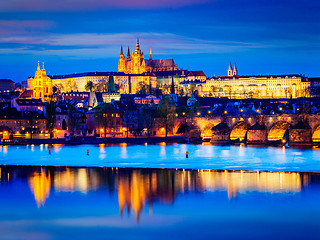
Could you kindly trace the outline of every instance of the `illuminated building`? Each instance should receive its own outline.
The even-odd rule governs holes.
[[[137,39],[136,48],[134,52],[132,52],[132,56],[130,55],[130,51],[128,47],[128,51],[127,56],[125,59],[122,46],[121,47],[119,59],[118,64],[118,72],[122,72],[128,74],[141,74],[147,72],[170,71],[177,70],[177,66],[175,64],[173,59],[162,59],[154,60],[152,56],[152,51],[150,47],[150,50],[149,59],[145,59],[144,57],[144,53],[142,52],[140,48],[139,39]]]
[[[44,68],[44,63],[42,69],[40,69],[39,61],[38,64],[37,70],[35,74],[35,77],[32,77],[28,78],[28,88],[33,90],[32,94],[32,98],[38,99],[42,99],[42,101],[47,102],[49,101],[51,96],[52,96],[52,80],[46,74],[46,72]]]
[[[134,74],[127,74],[120,72],[88,72],[84,73],[64,75],[59,75],[49,76],[52,80],[52,85],[58,88],[61,93],[72,92],[87,92],[89,91],[85,88],[88,82],[92,82],[94,87],[94,92],[105,92],[107,89],[103,89],[103,85],[107,85],[111,76],[113,77],[114,84],[115,86],[115,90],[121,94],[135,94],[139,89],[139,83],[143,83],[152,88],[156,88],[157,82],[157,78],[152,73]]]
[[[307,78],[301,75],[268,75],[246,76],[239,76],[235,65],[233,70],[230,64],[228,71],[228,76],[217,76],[209,78],[202,86],[202,95],[206,96],[236,98],[289,98],[308,97],[309,93],[310,83]]]

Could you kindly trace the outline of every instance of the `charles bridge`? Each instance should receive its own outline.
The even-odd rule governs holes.
[[[213,143],[223,143],[233,141],[237,141],[244,142],[248,144],[265,144],[280,141],[287,142],[292,145],[298,144],[312,144],[320,142],[320,115],[312,114],[276,114],[274,115],[257,115],[206,117],[198,117],[191,119],[180,119],[178,127],[185,123],[189,128],[187,135],[191,136],[197,134],[195,133],[201,134],[202,139],[209,140]]]

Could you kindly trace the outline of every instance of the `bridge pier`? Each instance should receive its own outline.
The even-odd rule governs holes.
[[[231,131],[227,124],[224,122],[222,122],[212,128],[211,130],[212,132],[211,143],[225,143],[230,141],[230,135]]]
[[[267,139],[268,133],[267,128],[263,123],[262,125],[257,122],[257,123],[250,127],[247,132],[247,144],[265,144],[267,143]]]
[[[312,141],[312,130],[308,123],[306,122],[300,122],[297,124],[289,129],[289,144],[293,145],[298,144],[302,144],[302,143],[306,144],[310,144]]]

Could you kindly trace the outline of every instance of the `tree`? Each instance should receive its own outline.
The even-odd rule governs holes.
[[[90,92],[93,92],[94,90],[94,85],[92,81],[88,81],[85,87],[86,90]]]
[[[52,138],[54,127],[55,129],[56,123],[56,103],[53,101],[51,101],[45,104],[45,105],[47,121],[46,122],[46,127],[49,132],[50,136],[50,140]]]
[[[291,97],[292,93],[292,89],[289,87],[287,87],[284,89],[286,98]]]
[[[152,103],[149,105],[144,105],[141,107],[141,111],[143,115],[144,125],[147,129],[148,133],[148,136],[152,134],[153,120],[156,114],[156,106]]]
[[[69,104],[68,115],[68,123],[70,134],[71,132],[74,136],[75,129],[76,131],[79,126],[79,118],[81,117],[81,113],[79,113],[75,107],[76,106],[70,105]]]
[[[107,84],[108,86],[106,79],[104,78],[102,79],[101,80],[101,81],[93,86],[93,89],[97,92],[106,92],[107,90]]]
[[[218,89],[216,87],[212,85],[211,88],[211,93],[210,91],[209,96],[213,96],[215,97],[216,93],[216,89]],[[210,94],[211,94],[212,95],[210,95]]]
[[[185,95],[183,87],[182,89],[181,87],[178,91],[178,95],[181,97],[183,97]]]
[[[191,83],[189,87],[190,89],[190,94],[193,94],[196,88],[196,85],[193,83]]]
[[[170,86],[166,84],[164,84],[162,88],[163,95],[164,94],[170,94],[170,92],[171,86]]]
[[[113,126],[113,122],[112,115],[115,111],[115,107],[111,104],[103,103],[101,104],[95,108],[95,120],[98,127],[99,125],[99,128],[103,128],[104,132],[104,138],[106,138],[107,128],[109,128],[109,129]]]
[[[165,126],[165,135],[167,138],[168,130],[168,129],[172,128],[174,124],[174,122],[176,111],[176,106],[174,102],[170,96],[165,94],[159,103],[157,111],[162,124]]]
[[[137,93],[140,94],[148,94],[149,92],[149,88],[147,84],[145,82],[141,81],[140,81],[137,86]]]
[[[184,117],[188,117],[192,115],[191,113],[191,109],[187,106],[185,105],[184,105],[180,106],[180,107],[176,109],[176,113],[180,116]]]

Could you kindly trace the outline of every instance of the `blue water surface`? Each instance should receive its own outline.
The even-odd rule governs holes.
[[[310,239],[319,239],[320,220],[320,175],[316,173],[244,171],[186,170],[137,168],[124,168],[50,167],[10,166],[0,166],[0,239],[54,239],[137,239],[141,240],[148,239],[160,240],[167,239]]]
[[[287,148],[263,147],[229,146],[216,146],[208,144],[197,145],[185,144],[173,144],[167,145],[163,143],[154,145],[129,145],[125,144],[113,145],[77,145],[73,146],[67,145],[52,145],[51,154],[49,154],[49,145],[7,146],[0,146],[0,164],[13,165],[37,165],[60,166],[77,166],[130,167],[153,168],[206,169],[241,170],[258,170],[281,171],[316,172],[320,172],[320,151],[316,148],[307,149]],[[189,158],[185,158],[187,150],[189,153]],[[86,154],[89,149],[89,155]]]

